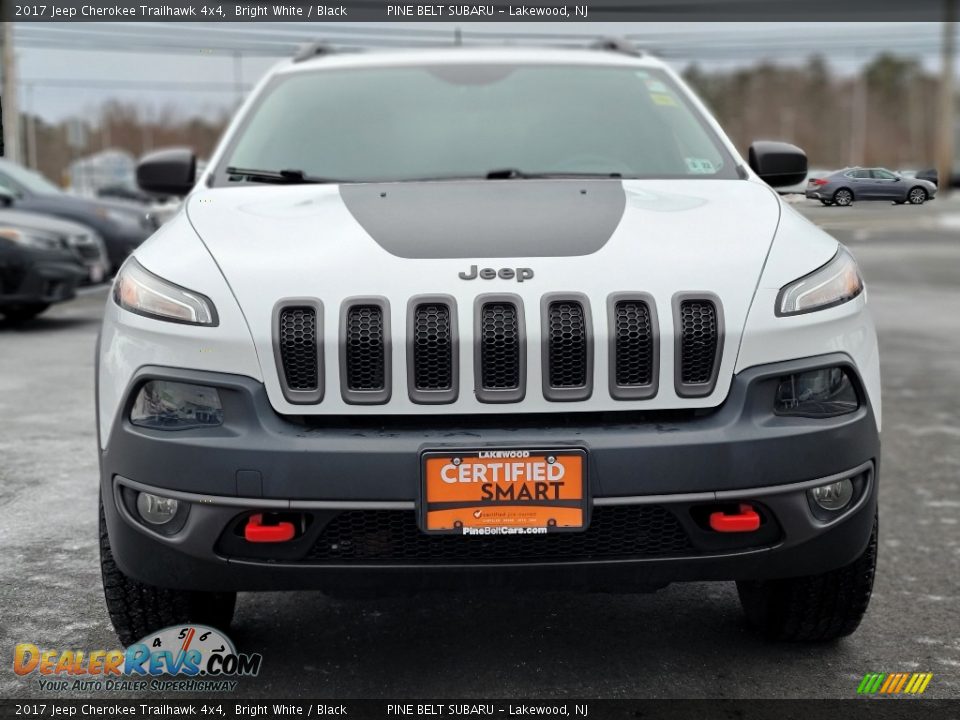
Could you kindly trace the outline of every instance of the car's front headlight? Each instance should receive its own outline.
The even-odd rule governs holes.
[[[211,300],[202,294],[180,287],[149,272],[131,257],[122,267],[114,283],[113,294],[114,301],[121,307],[131,312],[156,319],[173,322],[197,325],[215,326],[219,323],[216,310]]]
[[[44,233],[40,231],[29,230],[20,228],[5,227],[0,229],[0,238],[8,240],[16,244],[28,247],[48,250],[65,249],[65,245],[58,237]]]
[[[840,246],[836,254],[829,262],[813,272],[783,287],[778,294],[775,311],[778,316],[800,314],[828,308],[847,302],[858,296],[865,288],[855,260],[844,247]]]

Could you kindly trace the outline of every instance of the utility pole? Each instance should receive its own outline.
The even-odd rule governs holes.
[[[939,114],[937,149],[937,169],[940,192],[949,192],[954,163],[955,107],[954,78],[954,65],[956,46],[956,0],[944,0],[944,15],[942,45],[942,65],[940,83]]]
[[[27,114],[26,123],[26,151],[27,167],[33,169],[37,169],[38,165],[36,127],[36,115],[34,111],[33,94],[33,84],[27,84],[25,88],[27,98],[26,107]]]
[[[851,140],[849,165],[854,166],[860,166],[865,164],[868,114],[868,97],[867,78],[865,72],[861,69],[858,76],[854,80],[854,84],[851,109]]]
[[[13,40],[13,22],[2,22],[3,27],[0,36],[2,43],[2,51],[0,51],[0,63],[2,63],[2,82],[0,82],[0,95],[2,95],[2,118],[5,152],[5,157],[14,162],[19,161],[19,118],[14,47]]]
[[[242,62],[242,53],[238,50],[233,52],[233,74],[236,108],[242,104],[244,92],[243,87]]]

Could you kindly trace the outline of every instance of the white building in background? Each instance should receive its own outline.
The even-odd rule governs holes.
[[[117,149],[109,149],[79,159],[70,164],[67,170],[69,189],[79,194],[91,196],[104,187],[120,185],[131,188],[135,187],[135,170],[136,160],[130,153]]]

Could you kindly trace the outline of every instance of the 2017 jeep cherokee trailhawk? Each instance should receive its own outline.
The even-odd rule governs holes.
[[[109,612],[124,643],[177,621],[229,624],[237,591],[314,588],[340,593],[491,585],[641,591],[681,580],[736,580],[749,622],[773,638],[817,640],[850,634],[867,608],[875,569],[880,400],[877,343],[862,280],[852,255],[782,202],[769,185],[796,183],[806,172],[806,156],[790,144],[757,141],[745,161],[685,84],[660,62],[609,43],[592,49],[448,49],[377,54],[310,52],[273,70],[246,102],[199,179],[189,150],[168,150],[143,158],[137,176],[146,189],[187,195],[183,211],[134,252],[116,278],[99,341],[98,370],[102,564]]]

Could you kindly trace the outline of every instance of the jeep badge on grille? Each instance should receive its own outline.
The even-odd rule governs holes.
[[[498,277],[502,279],[508,280],[516,278],[516,281],[521,283],[534,277],[534,271],[530,268],[525,267],[511,268],[502,268],[498,270],[491,268],[485,268],[478,270],[478,265],[471,265],[469,271],[458,274],[461,279],[468,280],[473,280],[479,277],[485,280],[490,280]]]

